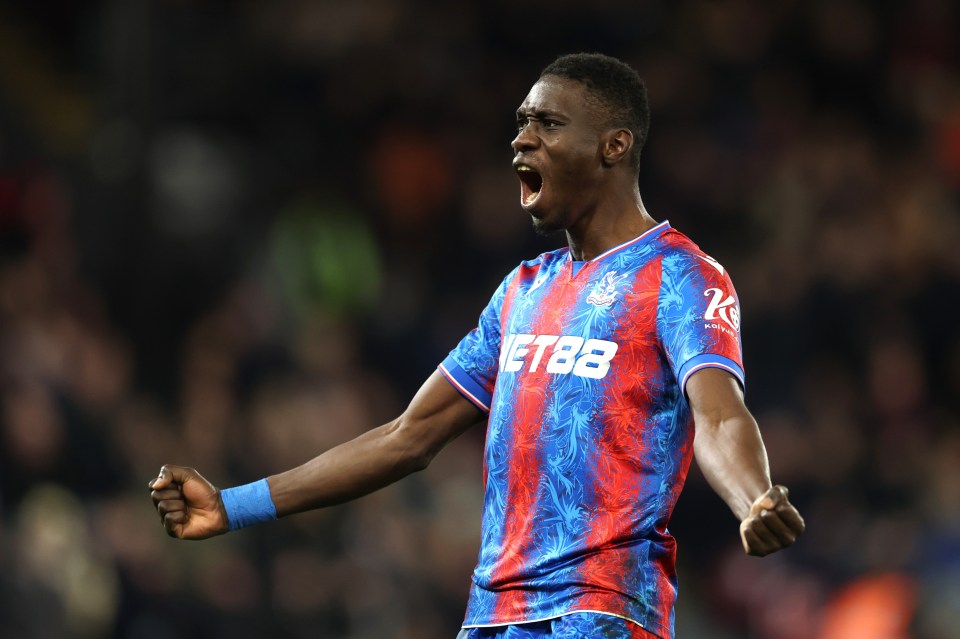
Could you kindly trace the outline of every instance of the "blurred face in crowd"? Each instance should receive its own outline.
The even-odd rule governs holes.
[[[518,134],[511,145],[515,153],[513,165],[520,179],[521,207],[531,215],[535,229],[543,233],[570,228],[586,213],[594,209],[602,194],[601,181],[603,166],[601,155],[601,120],[588,89],[578,81],[547,75],[534,85],[517,111]]]

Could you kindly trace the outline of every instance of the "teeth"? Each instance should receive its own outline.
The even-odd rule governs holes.
[[[538,180],[529,178],[520,178],[523,183],[522,191],[527,191],[526,195],[522,197],[522,205],[530,205],[536,201],[542,189],[542,179]],[[515,170],[519,173],[532,173],[535,177],[539,175],[535,169],[525,164],[515,164]],[[535,182],[539,182],[535,190],[533,190]]]

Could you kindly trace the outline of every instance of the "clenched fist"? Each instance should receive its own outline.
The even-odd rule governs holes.
[[[172,537],[183,539],[203,539],[228,532],[228,521],[219,490],[192,468],[169,465],[164,465],[161,469],[158,477],[148,483],[153,501],[165,530]]]
[[[747,517],[740,524],[740,534],[744,549],[747,554],[757,556],[764,556],[791,546],[805,529],[805,523],[797,510],[788,500],[788,491],[786,487],[777,485],[773,487],[753,503]]]

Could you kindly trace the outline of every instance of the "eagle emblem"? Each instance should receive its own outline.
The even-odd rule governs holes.
[[[627,274],[617,275],[617,271],[608,271],[596,285],[585,301],[598,307],[608,306],[614,302],[618,294],[617,287],[627,278]]]

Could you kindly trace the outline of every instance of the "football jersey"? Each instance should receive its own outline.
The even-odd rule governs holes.
[[[706,366],[730,371],[743,385],[739,302],[725,269],[665,221],[636,238],[585,262],[574,261],[567,247],[520,264],[501,283],[473,329],[439,366],[441,372],[463,395],[489,414],[484,455],[484,497],[480,551],[468,602],[464,627],[530,622],[582,611],[594,611],[624,617],[663,637],[673,636],[673,609],[676,596],[675,541],[666,528],[692,459],[693,419],[683,391],[689,375]]]

